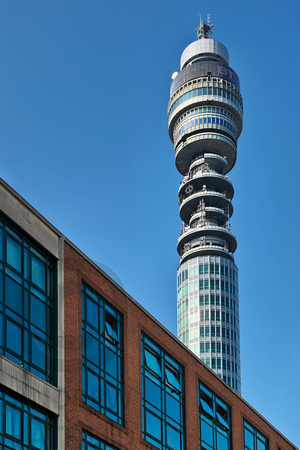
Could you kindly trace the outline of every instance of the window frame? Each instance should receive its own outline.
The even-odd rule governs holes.
[[[82,433],[82,447],[81,445],[82,450],[118,450],[113,446],[105,442],[101,439],[83,430]]]
[[[40,447],[44,448],[46,450],[55,450],[57,447],[57,421],[56,417],[33,403],[27,399],[18,396],[18,398],[11,392],[0,388],[0,446],[12,446],[22,447],[24,450],[32,448],[40,448],[32,441],[37,437],[34,436],[33,421],[40,424],[43,424],[43,442]],[[19,426],[15,421],[10,423],[15,429],[11,434],[8,430],[8,422],[6,412],[8,408],[13,411],[17,412],[19,417]],[[20,437],[16,436],[16,427],[19,429]],[[24,430],[30,430],[27,432]]]
[[[119,424],[124,426],[124,360],[123,337],[123,315],[114,308],[101,296],[96,291],[89,287],[86,282],[82,282],[82,401],[93,408]]]
[[[178,450],[185,450],[185,403],[184,368],[157,344],[145,334],[141,332],[141,367],[142,389],[142,438],[147,442],[157,447],[162,450],[166,450],[173,448],[168,440],[173,435],[179,444]],[[145,353],[147,352],[155,356],[160,365],[160,375],[147,366]],[[170,372],[174,378],[167,376]]]
[[[218,439],[223,439],[223,443],[227,441],[227,450],[231,450],[232,446],[232,428],[231,407],[227,404],[217,395],[215,393],[199,380],[198,385],[198,398],[199,420],[199,448],[210,448],[213,450],[218,450]],[[212,442],[210,443],[203,441],[202,430],[203,428],[203,434],[210,430]],[[222,419],[220,412],[223,412],[224,416]],[[219,448],[225,449],[221,443]],[[227,416],[227,426],[226,424],[225,413]],[[217,368],[219,366],[217,357]]]
[[[0,353],[32,373],[53,385],[57,385],[57,260],[45,251],[27,234],[10,223],[4,216],[0,215],[0,300]],[[7,328],[8,324],[19,330],[19,349],[9,347],[8,338],[10,334]],[[18,256],[19,264],[14,261],[14,256],[8,253],[9,242],[14,242],[19,248]],[[17,302],[10,300],[17,298]]]
[[[257,447],[258,440],[261,444],[265,444],[265,450],[269,450],[269,439],[266,437],[252,425],[248,421],[244,419],[243,422],[243,449],[245,450],[258,450],[258,445]],[[253,439],[252,445],[253,445],[252,449],[246,443],[246,435],[245,431],[247,430],[250,434],[251,432]]]

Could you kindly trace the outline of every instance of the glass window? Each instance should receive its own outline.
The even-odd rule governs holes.
[[[54,440],[54,432],[55,420],[51,416],[39,409],[32,406],[28,400],[23,400],[18,397],[18,400],[4,391],[0,391],[0,448],[22,450],[20,449],[54,450],[56,447]]]
[[[247,450],[268,450],[269,448],[269,440],[266,438],[261,434],[255,428],[251,426],[248,422],[244,421],[244,449]]]
[[[84,431],[83,430],[82,437],[82,450],[116,450],[115,448],[101,440],[95,437]]]
[[[163,350],[142,333],[142,397],[143,419],[143,439],[159,448],[163,450],[171,449],[184,450],[185,433],[184,420],[184,389],[183,368]],[[160,370],[155,373],[150,369],[147,361],[149,353],[159,365]]]
[[[218,397],[201,383],[199,383],[199,441],[201,449],[228,450],[231,448],[231,411],[229,406],[227,405]],[[217,359],[217,367],[220,368],[220,359]],[[215,368],[215,357],[212,360],[212,364]]]
[[[92,290],[83,284],[82,287],[82,325],[83,379],[82,383],[83,401],[120,424],[123,424],[123,365],[122,316],[105,301]],[[149,369],[154,375],[159,376],[160,369],[158,360],[156,360],[155,355],[150,352],[147,355],[147,364]]]
[[[5,220],[0,218],[0,279],[0,353],[31,372],[50,383],[55,384],[55,367],[54,348],[56,340],[54,323],[55,293],[54,284],[55,262],[39,249],[26,237],[14,230]]]

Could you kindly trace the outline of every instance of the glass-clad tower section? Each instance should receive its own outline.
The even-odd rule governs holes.
[[[201,20],[200,26],[197,30],[198,40],[190,44],[181,55],[180,72],[173,73],[168,114],[169,135],[174,145],[176,168],[183,176],[178,193],[182,228],[177,247],[181,259],[177,274],[178,338],[184,343],[225,381],[239,393],[241,389],[240,378],[240,358],[238,276],[233,256],[237,246],[236,238],[230,227],[230,219],[233,213],[232,199],[234,194],[234,187],[227,175],[235,164],[237,152],[237,140],[242,130],[243,101],[240,92],[239,77],[229,65],[229,55],[225,46],[210,37],[212,25]]]

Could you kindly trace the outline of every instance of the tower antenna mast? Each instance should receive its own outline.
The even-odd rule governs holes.
[[[207,21],[205,22],[203,21],[201,13],[200,16],[200,24],[198,28],[196,30],[198,39],[207,39],[211,38],[212,32],[213,24],[210,24],[210,14],[207,15]]]

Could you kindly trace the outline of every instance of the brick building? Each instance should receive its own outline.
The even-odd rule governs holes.
[[[230,450],[251,449],[287,450],[297,448],[282,435],[110,278],[104,272],[2,180],[0,180],[0,423],[0,449],[82,450],[143,449],[181,450],[206,449]]]

